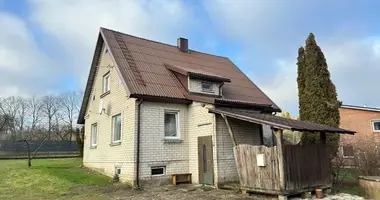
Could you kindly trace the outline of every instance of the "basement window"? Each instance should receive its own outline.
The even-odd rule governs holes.
[[[154,176],[161,175],[165,175],[166,171],[166,167],[164,166],[160,166],[158,167],[151,167],[151,175]]]
[[[202,82],[201,85],[202,92],[213,93],[214,93],[213,88],[213,84],[211,83],[206,82]]]
[[[373,132],[380,132],[380,120],[374,120],[376,121],[372,121],[372,128]]]
[[[118,177],[121,173],[121,167],[115,167],[115,175],[118,175]]]

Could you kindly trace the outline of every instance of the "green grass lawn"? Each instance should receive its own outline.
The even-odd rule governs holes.
[[[104,188],[111,184],[111,178],[97,173],[92,172],[80,167],[82,162],[80,158],[67,158],[63,159],[37,159],[32,161],[32,168],[27,168],[27,160],[0,160],[0,199],[105,199],[104,192]]]
[[[339,175],[343,180],[342,186],[336,189],[340,192],[356,195],[361,195],[361,192],[358,183],[358,178],[356,170],[351,168],[345,168],[340,170]]]

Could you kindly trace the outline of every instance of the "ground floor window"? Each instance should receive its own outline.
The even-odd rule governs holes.
[[[353,157],[354,155],[354,150],[352,145],[345,145],[347,146],[343,146],[343,156],[346,157]]]

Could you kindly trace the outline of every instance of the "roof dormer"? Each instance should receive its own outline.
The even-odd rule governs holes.
[[[225,82],[232,82],[229,78],[213,74],[199,70],[190,69],[182,67],[172,65],[168,64],[165,64],[166,68],[170,69],[173,72],[184,87],[189,93],[205,95],[209,96],[213,96],[222,97],[222,87]]]

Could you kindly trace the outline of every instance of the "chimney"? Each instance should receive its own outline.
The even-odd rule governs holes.
[[[188,53],[187,52],[189,51],[188,46],[188,39],[180,37],[180,38],[177,39],[177,46],[180,51]]]

